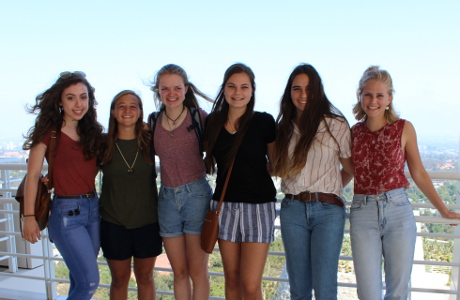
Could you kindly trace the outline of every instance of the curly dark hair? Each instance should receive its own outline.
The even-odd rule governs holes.
[[[47,90],[37,96],[35,105],[27,108],[28,112],[37,115],[34,126],[31,127],[25,136],[26,140],[23,145],[23,150],[28,150],[42,141],[45,136],[52,128],[56,128],[58,138],[57,139],[56,148],[59,144],[59,138],[62,126],[65,122],[63,118],[64,113],[59,104],[64,90],[69,86],[81,83],[87,87],[88,93],[88,110],[81,120],[78,121],[77,132],[80,138],[79,142],[82,147],[86,159],[91,159],[99,156],[102,149],[102,134],[103,128],[101,124],[97,122],[97,115],[96,108],[97,102],[94,95],[94,89],[87,80],[83,72],[72,72],[74,73],[65,72],[67,76],[60,76],[56,82]]]

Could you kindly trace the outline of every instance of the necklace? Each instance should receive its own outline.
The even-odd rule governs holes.
[[[136,155],[133,162],[131,166],[128,163],[120,149],[117,143],[115,141],[115,144],[119,152],[128,168],[127,172],[131,174],[135,171],[134,170],[133,168],[138,156],[139,148],[137,150]]]
[[[229,125],[231,132],[229,133],[233,135],[237,133],[237,131],[235,127],[234,128],[233,123],[232,125],[229,119],[227,121],[228,127]]]
[[[172,128],[171,130],[171,126],[168,119],[169,119],[168,117],[167,122],[169,129],[170,136],[171,138],[174,137],[174,133]]]
[[[181,112],[178,116],[177,118],[173,119],[168,116],[165,109],[164,113],[165,115],[169,120],[173,121],[172,122],[174,126],[175,125],[177,121],[181,116],[185,109],[185,105],[183,105],[183,108]]]

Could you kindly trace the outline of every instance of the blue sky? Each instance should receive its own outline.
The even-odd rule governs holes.
[[[164,64],[173,63],[180,65],[187,71],[192,82],[211,97],[215,96],[226,68],[234,62],[244,62],[254,70],[257,84],[256,109],[277,116],[279,100],[289,74],[298,63],[305,62],[312,64],[321,74],[328,97],[345,115],[351,124],[356,123],[350,111],[356,100],[355,92],[359,78],[369,65],[376,64],[388,70],[392,75],[396,91],[394,103],[401,116],[414,124],[419,136],[442,136],[458,138],[460,133],[460,100],[456,91],[460,77],[460,1],[452,0],[425,1],[140,1],[13,1],[0,0],[0,103],[2,110],[0,121],[0,138],[18,137],[32,127],[34,117],[25,113],[24,106],[34,102],[36,96],[54,83],[61,71],[82,70],[95,88],[100,122],[107,127],[110,102],[114,95],[124,89],[133,89],[142,96],[146,113],[155,110],[151,91],[146,84]],[[209,112],[211,106],[204,103],[203,108]]]

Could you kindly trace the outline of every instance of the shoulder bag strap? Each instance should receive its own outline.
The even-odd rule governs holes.
[[[227,173],[227,175],[224,184],[221,194],[218,207],[216,212],[217,212],[218,215],[220,213],[223,202],[228,184],[229,180],[232,170],[235,160],[234,158],[231,164]]]
[[[56,129],[52,128],[54,129],[51,131],[50,148],[49,156],[48,173],[48,180],[49,180],[47,185],[48,187],[49,192],[53,189],[54,185],[54,178],[53,174],[54,168],[54,160],[56,149],[56,142],[57,134]]]

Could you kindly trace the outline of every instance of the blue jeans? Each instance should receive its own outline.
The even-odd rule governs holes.
[[[185,234],[200,235],[206,214],[209,210],[212,196],[212,190],[206,178],[206,176],[197,181],[176,187],[166,187],[162,185],[159,192],[158,213],[160,229],[160,235],[163,237],[179,237]]]
[[[354,265],[358,288],[358,298],[368,300],[382,300],[382,255],[384,259],[386,290],[385,299],[407,299],[416,238],[416,226],[412,208],[404,188],[400,188],[376,195],[354,195],[350,218],[350,231]]]
[[[68,300],[89,300],[97,289],[99,284],[99,272],[97,262],[97,258],[100,245],[100,228],[99,197],[95,197],[87,198],[81,197],[77,199],[59,199],[55,196],[51,204],[51,212],[49,220],[49,236],[54,242],[57,248],[61,254],[69,270],[70,284]]]
[[[333,204],[318,202],[312,202],[306,203],[286,198],[282,200],[280,216],[282,237],[285,249],[287,270],[289,278],[291,300],[312,300],[312,290],[315,290],[315,298],[319,300],[337,299],[337,284],[338,262],[344,233],[345,213],[344,207]]]

